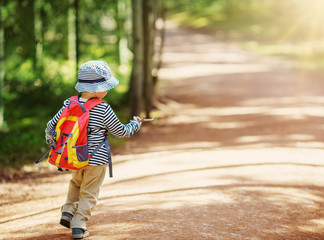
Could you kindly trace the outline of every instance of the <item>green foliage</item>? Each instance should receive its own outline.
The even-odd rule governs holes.
[[[1,92],[4,103],[4,118],[8,127],[6,131],[0,132],[0,167],[7,166],[21,167],[25,163],[31,163],[41,157],[49,149],[45,143],[44,131],[47,123],[61,107],[64,100],[72,95],[78,94],[74,87],[76,80],[76,74],[75,59],[70,58],[68,52],[68,35],[75,33],[73,29],[68,29],[68,17],[69,1],[46,1],[38,0],[41,4],[40,12],[41,28],[41,51],[36,54],[36,40],[33,31],[25,31],[26,29],[33,28],[36,20],[33,18],[35,9],[30,4],[37,1],[21,0],[10,0],[3,3],[2,13],[5,42],[5,59],[4,64],[5,74],[4,85]],[[108,62],[114,74],[120,81],[119,86],[109,92],[105,100],[117,111],[117,115],[126,116],[124,112],[128,111],[126,107],[130,72],[130,65],[118,66],[118,57],[116,36],[117,32],[114,16],[115,0],[104,5],[98,0],[79,0],[79,39],[78,43],[79,51],[79,65],[89,60],[103,60]],[[119,146],[123,143],[114,139],[111,143]],[[130,63],[130,58],[125,61]]]

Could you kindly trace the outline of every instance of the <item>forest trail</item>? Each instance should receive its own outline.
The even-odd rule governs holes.
[[[165,51],[163,55],[163,67],[160,72],[164,104],[160,106],[161,115],[153,124],[145,124],[139,134],[131,138],[126,147],[113,157],[114,165],[114,178],[106,177],[100,193],[99,204],[93,209],[93,215],[87,226],[90,233],[89,239],[137,239],[157,240],[236,239],[285,240],[324,239],[324,142],[323,125],[324,83],[320,77],[294,68],[291,64],[255,55],[230,44],[216,41],[212,36],[190,32],[168,23]],[[0,239],[71,239],[71,232],[58,224],[60,216],[60,206],[64,203],[70,174],[61,174],[55,173],[19,181],[0,184]]]

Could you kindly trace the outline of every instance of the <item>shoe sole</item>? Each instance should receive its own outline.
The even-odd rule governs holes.
[[[60,221],[60,224],[65,227],[68,228],[70,228],[70,221],[66,219],[62,218]]]
[[[89,232],[87,231],[82,234],[73,234],[72,237],[74,239],[81,239],[85,238],[89,236]]]

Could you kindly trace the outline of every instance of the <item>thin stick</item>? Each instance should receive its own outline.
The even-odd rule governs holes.
[[[149,119],[144,119],[141,121],[154,121],[156,117],[155,115],[153,118]]]

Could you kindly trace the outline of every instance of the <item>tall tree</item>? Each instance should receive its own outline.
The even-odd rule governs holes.
[[[156,36],[158,40],[156,44],[156,53],[155,51],[156,58],[155,56],[156,61],[155,66],[153,72],[153,90],[155,93],[155,88],[157,84],[158,80],[158,72],[160,69],[162,65],[162,56],[165,40],[165,25],[166,15],[167,9],[165,0],[159,0],[157,6],[157,10],[156,14],[157,18],[157,28],[158,32],[156,35],[158,36]]]
[[[153,63],[154,46],[155,26],[154,4],[157,4],[153,1],[149,0],[143,0],[143,13],[144,47],[145,45],[144,52],[144,64],[143,62],[144,70],[144,93],[145,113],[148,118],[152,109],[153,102],[153,80],[152,73],[154,61]]]
[[[62,16],[64,23],[62,26],[62,30],[63,34],[62,39],[62,49],[63,57],[65,60],[69,60],[70,58],[69,44],[70,40],[70,27],[71,23],[70,19],[71,19],[70,15],[75,13],[72,12],[71,9],[73,2],[70,0],[69,0],[67,1],[62,2],[62,7],[64,7],[62,12]],[[72,23],[72,27],[74,26]]]
[[[120,0],[116,0],[115,4],[115,13],[116,31],[116,38],[117,36],[116,47],[117,51],[116,52],[116,58],[119,65],[121,64],[121,58],[122,60],[121,53],[121,40],[123,36],[123,13],[122,4]]]
[[[0,129],[1,131],[4,127],[4,104],[2,95],[3,91],[4,83],[4,38],[3,21],[2,17],[3,1],[0,1]]]
[[[144,50],[143,27],[143,21],[142,0],[132,0],[133,18],[133,66],[131,79],[130,84],[130,92],[131,112],[131,116],[140,115],[142,108],[143,93],[144,63]]]
[[[75,38],[76,38],[75,42],[76,46],[75,45],[76,56],[75,60],[76,62],[76,77],[77,75],[79,62],[80,56],[80,30],[79,21],[80,23],[79,16],[79,8],[80,8],[79,4],[79,0],[75,0],[74,4],[75,12]]]
[[[156,105],[156,88],[158,80],[158,73],[161,67],[162,63],[162,54],[164,45],[165,37],[165,30],[166,8],[166,4],[164,0],[157,0],[153,2],[153,9],[154,19],[152,31],[153,31],[153,35],[151,41],[153,51],[152,62],[153,60],[152,67],[152,82],[151,97],[150,97],[152,105],[151,109],[155,103]]]
[[[40,62],[42,62],[43,42],[42,23],[41,13],[42,11],[42,0],[34,0],[34,23],[35,41],[35,45],[36,43],[35,50],[35,66],[37,69],[40,65]]]
[[[129,52],[128,45],[128,41],[127,37],[128,33],[127,25],[128,25],[127,19],[128,9],[128,0],[116,0],[115,7],[115,19],[116,25],[115,34],[117,38],[116,45],[116,58],[118,62],[118,64],[122,65],[126,65],[128,63],[129,57],[128,50]]]
[[[76,73],[75,73],[77,77],[77,74],[79,58],[80,53],[79,52],[79,0],[70,0],[70,3],[68,13],[68,50],[69,60],[72,61],[75,68]]]
[[[34,69],[36,69],[37,65],[36,48],[35,27],[34,8],[34,0],[22,0],[21,3],[16,5],[17,9],[17,15],[20,16],[18,25],[19,25],[20,30],[22,53],[21,53],[24,59],[30,59],[32,60]]]

